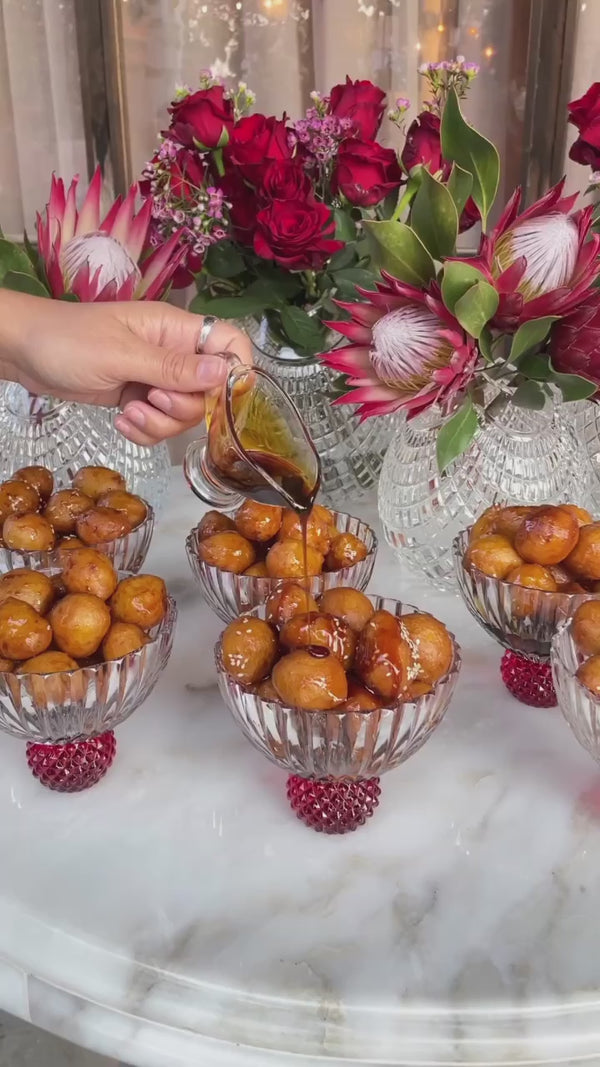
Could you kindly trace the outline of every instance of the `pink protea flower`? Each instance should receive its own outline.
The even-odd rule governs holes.
[[[593,206],[571,214],[577,195],[562,197],[564,178],[543,197],[519,215],[521,191],[518,187],[507,205],[496,227],[490,236],[483,235],[478,257],[470,261],[495,285],[501,299],[491,326],[513,332],[522,322],[550,315],[565,315],[585,298],[600,270],[598,255],[600,237],[595,234],[590,237]]]
[[[600,388],[600,292],[595,291],[573,311],[554,325],[551,333],[550,352],[553,366],[559,372],[575,374],[588,378]]]
[[[133,184],[124,200],[118,197],[105,217],[101,222],[100,205],[102,178],[98,167],[88,189],[81,211],[76,211],[77,176],[66,191],[62,179],[52,178],[50,200],[43,218],[37,214],[37,232],[39,253],[44,265],[51,294],[57,299],[71,292],[83,302],[160,298],[187,251],[176,232],[162,245],[144,259],[151,219],[152,202],[148,198],[136,215],[135,204],[138,186]]]
[[[437,404],[447,412],[457,394],[466,388],[474,376],[479,357],[476,342],[468,336],[442,302],[439,289],[435,283],[426,291],[401,282],[384,272],[385,283],[378,284],[376,292],[357,290],[366,302],[340,304],[351,316],[350,321],[329,323],[330,327],[350,340],[350,345],[323,354],[319,357],[326,365],[348,377],[349,392],[333,402],[357,404],[359,419],[404,410],[409,418]]]

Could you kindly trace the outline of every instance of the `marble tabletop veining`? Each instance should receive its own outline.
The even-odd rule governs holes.
[[[240,734],[217,692],[211,651],[221,625],[204,605],[188,571],[183,540],[201,512],[178,472],[145,569],[164,575],[181,610],[172,660],[148,702],[117,730],[118,755],[105,780],[85,794],[60,796],[42,788],[27,770],[23,743],[0,734],[0,1007],[89,1048],[141,1067],[295,1067],[391,1064],[600,1063],[600,771],[574,740],[559,712],[530,709],[515,702],[503,688],[498,671],[500,650],[477,626],[454,595],[437,593],[407,573],[382,544],[370,589],[427,607],[449,624],[463,645],[464,665],[458,689],[443,725],[416,756],[382,779],[382,803],[371,821],[355,833],[337,839],[316,834],[294,819],[285,798],[285,775],[265,761]],[[375,507],[350,508],[376,523]]]

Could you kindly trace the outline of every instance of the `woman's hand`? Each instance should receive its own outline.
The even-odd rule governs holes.
[[[220,353],[234,353],[245,363],[251,363],[251,345],[246,335],[228,323],[218,321],[211,330],[202,353],[195,352],[204,317],[195,315],[161,302],[101,303],[78,304],[33,297],[0,289],[0,369],[4,378],[17,381],[33,393],[45,393],[84,403],[122,408],[115,422],[122,433],[137,444],[152,444],[196,426],[204,416],[204,394],[222,385],[229,368]]]

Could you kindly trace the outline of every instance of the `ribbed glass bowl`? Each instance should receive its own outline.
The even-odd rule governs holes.
[[[117,570],[136,574],[141,568],[149,550],[154,528],[155,516],[152,507],[145,501],[148,513],[145,520],[127,535],[112,541],[86,546],[101,552],[109,558]],[[22,551],[5,547],[0,547],[0,573],[23,567],[35,570],[55,570],[60,568],[59,557],[60,545],[51,551]]]
[[[243,613],[263,603],[276,591],[294,580],[289,578],[264,578],[227,572],[201,561],[198,553],[200,542],[198,525],[189,534],[186,540],[186,550],[191,570],[209,606],[226,623]],[[374,566],[378,542],[375,533],[368,524],[357,518],[344,513],[333,511],[335,526],[340,533],[352,532],[366,544],[368,553],[365,559],[349,567],[309,578],[309,592],[317,599],[326,589],[349,586],[363,591],[369,583]]]
[[[451,669],[436,685],[432,692],[415,700],[365,712],[314,712],[263,699],[249,688],[238,683],[224,670],[221,641],[216,644],[215,657],[220,691],[235,720],[248,740],[273,763],[292,774],[315,779],[358,779],[378,776],[402,763],[422,747],[443,719],[456,685],[461,664],[460,648],[452,636],[454,653]],[[414,613],[419,609],[393,599],[371,595],[370,599],[376,610],[386,610],[397,616]],[[264,618],[264,605],[254,609],[251,614]]]
[[[107,661],[98,665],[48,675],[0,673],[0,729],[14,737],[31,742],[57,744],[93,738],[112,730],[128,718],[149,695],[166,665],[171,652],[177,613],[175,601],[169,596],[166,615],[158,626],[150,632],[151,642],[141,649],[118,660]]]
[[[575,610],[579,603],[594,597],[592,593],[578,594],[553,592],[531,589],[488,576],[474,568],[466,569],[462,562],[469,543],[469,530],[464,530],[454,539],[453,548],[456,575],[460,591],[466,606],[474,617],[492,637],[504,647],[532,659],[546,660],[550,657],[551,642],[559,624]]]
[[[551,655],[552,673],[559,706],[563,715],[579,743],[596,761],[600,763],[600,699],[595,697],[576,677],[576,672],[585,658],[578,650],[572,635],[572,620],[568,619],[559,626],[552,640]]]

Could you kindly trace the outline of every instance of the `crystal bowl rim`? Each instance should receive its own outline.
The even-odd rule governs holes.
[[[478,580],[511,589],[523,589],[544,597],[565,597],[583,600],[600,599],[600,593],[589,592],[577,593],[557,590],[553,591],[537,589],[533,587],[521,586],[517,583],[487,575],[474,565],[468,570],[463,566],[466,573],[475,573]],[[455,560],[458,565],[462,565],[464,552],[462,551],[464,540],[472,527],[467,527],[461,531],[453,538],[452,545]]]
[[[332,508],[327,508],[336,518],[352,519],[364,526],[371,537],[372,543],[365,557],[347,566],[334,571],[323,571],[317,576],[307,576],[307,580],[322,577],[329,574],[339,574],[352,571],[356,567],[366,564],[371,559],[375,560],[379,546],[378,536],[372,526],[365,520],[346,512],[342,512]],[[202,560],[196,555],[198,565],[204,568],[210,573],[217,573],[228,574],[237,582],[246,578],[245,584],[251,587],[254,585],[261,590],[262,586],[257,583],[292,582],[300,582],[305,580],[304,578],[278,577],[249,575],[242,573],[230,572]],[[185,544],[188,555],[192,554],[196,546],[201,543],[198,533],[201,521],[187,533]],[[226,512],[221,512],[226,516]]]
[[[460,673],[462,662],[461,648],[454,633],[446,627],[452,642],[453,650],[453,657],[451,665],[447,672],[437,680],[430,692],[410,701],[398,700],[391,704],[387,704],[377,708],[361,711],[331,709],[324,711],[315,711],[273,700],[265,700],[249,686],[244,685],[227,673],[222,661],[222,641],[223,633],[221,633],[214,647],[215,664],[219,673],[226,675],[232,685],[238,693],[249,694],[262,704],[276,704],[285,711],[306,716],[325,715],[340,719],[347,715],[358,715],[366,717],[373,717],[388,712],[395,713],[407,704],[419,705],[420,702],[430,699],[435,693]],[[413,609],[409,614],[432,614],[415,606],[392,597],[386,597],[373,593],[364,593],[369,599],[394,603],[408,609]],[[265,605],[260,605],[242,614],[260,618]]]

